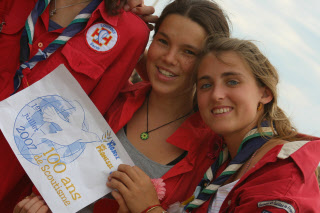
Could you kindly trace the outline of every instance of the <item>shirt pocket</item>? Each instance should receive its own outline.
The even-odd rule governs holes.
[[[4,1],[0,3],[0,27],[1,31],[0,34],[13,35],[19,34],[22,30],[23,29],[28,16],[34,6],[33,2],[27,1]],[[21,4],[23,5],[18,5]]]
[[[105,68],[99,65],[92,57],[88,56],[88,54],[86,50],[88,48],[84,47],[82,49],[80,44],[80,47],[76,48],[67,43],[66,43],[62,50],[61,51],[62,55],[66,58],[67,62],[73,71],[83,74],[94,80],[96,80],[100,78],[103,74],[105,70]]]
[[[123,47],[122,42],[120,42],[120,36],[116,28],[108,24],[102,22],[98,22],[91,25],[77,34],[66,43],[62,50],[62,54],[66,57],[71,68],[76,72],[84,74],[95,80],[100,78],[106,70],[111,68],[114,64],[119,62],[120,59],[119,56]],[[109,43],[103,43],[103,47],[100,51],[93,48],[91,43],[93,39],[97,39],[98,35],[92,36],[97,31],[102,32],[101,27],[105,27],[110,31],[106,38],[106,39],[111,38]]]

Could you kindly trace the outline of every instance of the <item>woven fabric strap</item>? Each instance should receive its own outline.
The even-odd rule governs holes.
[[[273,134],[272,129],[269,127],[267,122],[262,122],[262,128],[263,134],[260,134],[256,127],[249,132],[247,134],[243,140],[237,152],[237,155],[230,162],[224,171],[214,180],[213,180],[220,166],[230,158],[227,146],[220,153],[218,158],[205,173],[203,178],[197,187],[193,195],[195,199],[185,206],[185,210],[189,211],[189,212],[193,209],[197,208],[207,201],[212,196],[216,193],[219,187],[234,174],[238,171],[245,162],[251,157],[253,153],[257,150],[271,138]]]
[[[14,95],[20,87],[23,76],[23,70],[26,68],[33,69],[34,66],[39,62],[46,59],[53,53],[61,46],[63,45],[70,39],[84,28],[92,13],[99,4],[101,0],[93,0],[90,4],[79,13],[74,19],[55,40],[48,45],[43,51],[40,48],[38,51],[30,60],[22,63],[16,73],[14,77]],[[32,45],[34,34],[35,26],[38,19],[45,10],[49,4],[51,0],[39,0],[36,4],[34,8],[31,12],[28,17],[25,25],[24,34],[27,34],[28,38],[28,44]]]

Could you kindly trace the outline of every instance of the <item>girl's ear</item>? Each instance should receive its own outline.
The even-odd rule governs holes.
[[[260,101],[261,103],[266,104],[270,102],[271,100],[272,102],[273,96],[273,95],[271,91],[268,87],[264,87],[263,90],[263,94]]]

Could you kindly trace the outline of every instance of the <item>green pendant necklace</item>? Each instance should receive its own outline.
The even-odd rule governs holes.
[[[149,133],[158,129],[165,126],[170,124],[183,118],[189,115],[193,112],[193,110],[186,114],[174,120],[160,126],[151,130],[148,129],[148,108],[149,96],[147,96],[147,129],[146,131],[141,133],[140,136],[141,139],[143,140],[147,140],[149,137]]]

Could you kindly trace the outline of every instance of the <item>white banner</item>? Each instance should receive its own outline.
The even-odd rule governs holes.
[[[61,65],[41,80],[0,103],[0,127],[17,158],[53,212],[62,213],[73,213],[81,209],[105,195],[111,191],[106,185],[108,175],[117,169],[118,165],[123,163],[133,165],[132,161],[115,135],[105,120],[78,83],[65,67]]]

